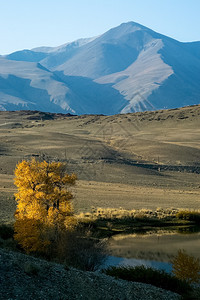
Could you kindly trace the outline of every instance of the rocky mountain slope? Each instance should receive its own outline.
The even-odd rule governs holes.
[[[112,114],[180,107],[187,105],[200,104],[200,42],[182,43],[168,37],[155,32],[148,28],[133,22],[127,22],[97,37],[86,39],[82,39],[57,47],[41,47],[30,50],[23,50],[0,57],[0,110],[32,109],[55,112],[69,112],[77,114]]]

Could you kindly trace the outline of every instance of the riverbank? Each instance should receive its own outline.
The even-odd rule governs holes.
[[[76,215],[78,221],[82,226],[90,228],[94,235],[99,238],[104,238],[113,236],[117,234],[145,233],[149,231],[162,229],[163,230],[171,230],[176,231],[179,233],[183,232],[184,233],[191,232],[200,231],[200,215],[199,211],[184,210],[180,209],[171,208],[167,209],[157,208],[155,211],[146,209],[135,210],[131,210],[108,208],[99,208],[95,209],[92,209],[92,211],[87,213],[81,213],[78,215]]]
[[[85,272],[71,268],[65,267],[62,265],[52,263],[23,254],[0,249],[0,274],[1,296],[3,300],[12,299],[56,299],[54,300],[62,299],[73,300],[77,299],[98,300],[113,300],[117,299],[124,300],[144,300],[148,299],[167,300],[177,300],[182,298],[179,295],[147,284],[129,282],[122,280],[117,280],[109,276],[95,272]]]

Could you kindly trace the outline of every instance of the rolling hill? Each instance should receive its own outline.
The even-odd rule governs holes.
[[[13,172],[17,162],[33,158],[42,159],[65,162],[69,173],[75,172],[78,177],[77,184],[73,190],[75,196],[74,207],[76,212],[88,211],[92,207],[109,207],[131,209],[138,209],[145,208],[154,210],[158,207],[167,208],[171,207],[197,209],[199,205],[200,189],[199,181],[200,167],[200,105],[178,109],[115,115],[113,116],[91,115],[83,115],[79,116],[49,113],[44,113],[37,111],[6,111],[0,112],[0,136],[1,140],[0,151],[0,219],[8,222],[13,219],[15,208],[15,203],[13,195],[16,190],[13,181]]]

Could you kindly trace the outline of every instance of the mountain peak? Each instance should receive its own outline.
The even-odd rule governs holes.
[[[129,21],[109,30],[98,37],[77,40],[57,47],[43,47],[16,52],[4,57],[0,57],[0,108],[6,110],[23,108],[56,112],[72,112],[78,114],[86,113],[111,114],[127,112],[172,108],[199,103],[200,87],[200,43],[182,43],[154,31],[136,22]]]
[[[130,27],[128,28],[133,27],[137,27],[143,29],[148,29],[148,28],[144,26],[139,23],[132,21],[127,21],[129,22],[124,22],[119,25],[118,27]]]
[[[119,39],[123,36],[137,31],[144,30],[151,30],[139,24],[131,21],[132,22],[129,22],[123,23],[118,26],[111,29],[102,35],[102,36],[107,37]]]

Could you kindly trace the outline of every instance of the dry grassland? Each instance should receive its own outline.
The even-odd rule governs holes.
[[[0,220],[4,222],[11,222],[15,208],[13,195],[15,188],[13,184],[13,173],[16,163],[21,160],[33,157],[43,157],[52,160],[60,160],[67,163],[67,171],[77,173],[79,180],[73,191],[75,195],[74,204],[76,212],[89,211],[91,206],[98,207],[122,207],[126,209],[138,209],[145,208],[154,209],[158,207],[168,208],[173,207],[199,209],[200,196],[200,105],[173,110],[110,116],[68,116],[36,112],[0,112]]]

